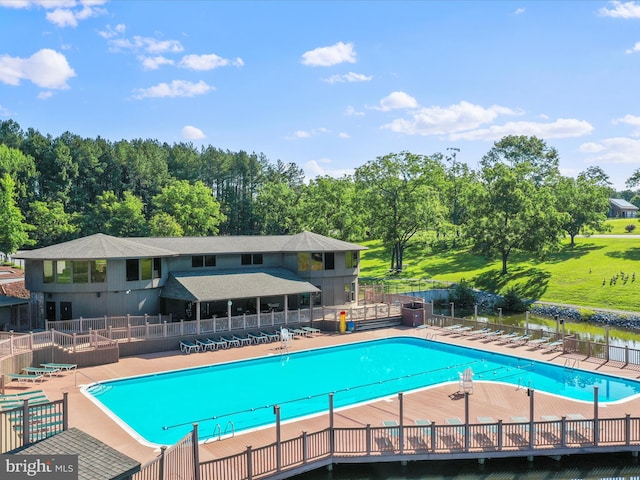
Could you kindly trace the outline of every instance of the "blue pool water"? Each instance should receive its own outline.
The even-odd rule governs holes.
[[[173,444],[189,432],[193,422],[198,422],[201,439],[217,435],[219,427],[223,434],[232,422],[235,432],[275,423],[273,405],[280,404],[282,421],[329,410],[328,393],[334,392],[334,407],[338,408],[446,382],[457,381],[459,372],[471,366],[475,381],[488,380],[528,386],[534,389],[583,401],[593,401],[594,386],[598,386],[599,402],[618,401],[640,393],[640,382],[547,364],[526,359],[440,343],[413,337],[397,337],[299,352],[288,355],[273,355],[249,360],[108,381],[88,387],[85,392],[112,413],[119,422],[140,440],[156,444]]]

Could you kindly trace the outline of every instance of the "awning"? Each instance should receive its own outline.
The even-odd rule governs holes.
[[[321,292],[318,288],[284,268],[264,268],[256,269],[244,268],[246,269],[218,270],[209,269],[200,271],[174,272],[170,274],[160,296],[165,298],[188,301],[218,301],[239,298],[251,298]]]

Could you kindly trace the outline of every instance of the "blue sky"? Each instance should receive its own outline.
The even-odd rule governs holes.
[[[294,162],[305,170],[308,177],[325,174],[339,176],[379,156],[406,150],[417,154],[448,153],[447,148],[460,148],[457,158],[475,168],[479,159],[504,135],[537,135],[559,151],[562,173],[571,177],[593,165],[600,166],[619,190],[640,163],[640,1],[495,1],[441,2],[295,1],[273,2],[0,0],[0,118],[56,136],[66,131],[92,138],[99,136],[113,141],[138,138],[263,153],[272,161]]]

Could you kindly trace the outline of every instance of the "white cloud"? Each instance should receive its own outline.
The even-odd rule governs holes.
[[[48,21],[62,28],[67,27],[76,27],[79,21],[100,15],[105,14],[105,10],[98,7],[106,3],[107,0],[82,0],[78,1],[74,0],[0,0],[0,6],[18,9],[24,8],[41,7],[49,11],[45,14]]]
[[[581,145],[579,149],[582,153],[593,154],[586,159],[587,163],[604,164],[640,164],[640,156],[637,155],[640,150],[640,139],[635,139],[624,137],[614,137],[605,139],[599,142],[589,142]]]
[[[7,55],[0,56],[0,82],[10,85],[15,86],[19,85],[21,80],[28,80],[40,87],[51,89],[68,89],[67,81],[71,78],[76,76],[75,72],[69,65],[65,56],[60,53],[50,49],[41,49],[30,57],[25,59],[18,57],[11,57]]]
[[[305,178],[310,179],[320,176],[329,176],[335,178],[340,178],[346,175],[353,175],[355,169],[332,169],[324,168],[321,164],[331,165],[332,161],[328,159],[325,158],[317,160],[310,160],[304,164],[303,169],[305,172]]]
[[[514,12],[515,15],[520,15],[525,13],[525,8],[517,8]]]
[[[142,65],[145,70],[156,70],[162,65],[173,65],[174,61],[163,56],[157,56],[153,57],[141,57],[141,61]]]
[[[37,96],[37,98],[41,100],[45,100],[53,96],[53,92],[49,90],[47,91],[41,91]]]
[[[366,114],[365,113],[361,111],[357,111],[353,106],[348,106],[345,111],[345,115],[348,116],[363,116]]]
[[[198,55],[192,54],[184,56],[178,65],[179,67],[198,71],[205,71],[212,70],[216,68],[230,65],[239,66],[243,66],[244,62],[240,57],[233,60],[226,59],[215,54],[208,54]]]
[[[352,72],[346,74],[336,75],[323,79],[323,81],[331,84],[336,83],[345,83],[360,82],[371,81],[373,77],[371,76],[367,76],[363,74],[359,74]]]
[[[285,137],[285,139],[289,140],[304,139],[310,138],[318,135],[325,134],[330,134],[332,131],[324,127],[308,130],[297,130],[292,134]]]
[[[150,37],[136,36],[135,35],[131,39],[125,38],[119,38],[109,37],[108,41],[112,51],[117,51],[126,50],[134,52],[143,51],[153,54],[168,53],[177,53],[181,52],[185,49],[180,42],[176,40],[160,40]],[[111,32],[106,32],[106,34],[113,33]]]
[[[126,26],[123,24],[118,24],[114,27],[111,27],[111,25],[107,25],[105,30],[98,32],[98,35],[106,39],[113,38],[124,34],[126,30]]]
[[[206,138],[206,136],[201,129],[193,126],[187,125],[182,128],[182,136],[187,139],[194,140],[198,140]]]
[[[634,46],[633,47],[626,50],[625,49],[625,53],[630,54],[638,52],[640,52],[640,42],[636,42]]]
[[[356,63],[356,55],[352,43],[347,43],[339,42],[334,45],[326,47],[320,47],[310,51],[305,52],[302,56],[301,62],[305,65],[312,66],[331,66],[342,63]]]
[[[590,134],[593,130],[593,126],[588,122],[575,119],[557,119],[556,121],[547,123],[533,122],[521,121],[523,122],[508,122],[503,125],[495,125],[488,128],[472,130],[449,135],[449,139],[454,140],[479,140],[494,141],[508,135],[516,135],[535,136],[546,139],[561,138],[570,138],[579,137]]]
[[[10,111],[6,108],[1,105],[0,106],[0,117],[9,117],[10,115]]]
[[[422,108],[407,119],[397,119],[382,127],[395,132],[413,135],[446,135],[478,128],[482,125],[493,122],[499,115],[516,115],[521,113],[498,105],[487,108],[464,101],[445,107],[436,106]]]
[[[136,90],[133,98],[137,99],[150,98],[181,97],[191,97],[204,94],[214,89],[214,87],[210,86],[203,81],[196,83],[180,80],[174,80],[169,84],[164,82],[146,89],[140,89]]]
[[[417,100],[404,92],[400,91],[394,91],[386,97],[380,100],[379,107],[372,107],[372,108],[383,111],[388,111],[398,109],[408,109],[417,108],[418,104]]]
[[[348,139],[352,137],[348,134],[349,133],[344,132],[339,132],[338,135],[339,138],[344,139]]]
[[[612,8],[603,7],[599,10],[599,14],[603,16],[628,19],[631,18],[640,18],[640,4],[633,1],[624,2],[618,1],[610,1],[609,4]]]
[[[634,129],[631,135],[635,137],[636,136],[640,136],[640,116],[637,116],[628,114],[623,117],[613,120],[613,124],[617,124],[621,123],[626,124],[634,128]]]

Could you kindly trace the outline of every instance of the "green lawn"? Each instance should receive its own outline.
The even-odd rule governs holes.
[[[607,221],[607,224],[611,226],[613,229],[605,234],[614,235],[640,235],[640,223],[638,218],[623,218],[621,219],[612,219]],[[630,233],[626,232],[625,227],[630,224],[635,225],[636,229]]]
[[[542,261],[518,254],[510,256],[509,273],[505,276],[501,276],[501,262],[497,260],[490,262],[481,257],[470,254],[467,248],[431,254],[422,244],[417,243],[408,247],[405,253],[405,269],[400,275],[388,276],[390,257],[384,253],[380,242],[369,242],[362,244],[370,248],[362,254],[360,277],[365,280],[371,278],[391,283],[398,280],[417,279],[426,279],[455,282],[465,279],[473,286],[484,291],[503,292],[507,287],[516,286],[522,297],[539,300],[585,306],[635,311],[640,310],[640,238],[577,238],[575,248],[569,248],[568,244],[559,252]]]

